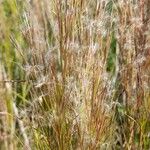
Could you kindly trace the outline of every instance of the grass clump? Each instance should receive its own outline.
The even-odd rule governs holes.
[[[91,150],[116,149],[150,149],[149,128],[149,116],[150,84],[149,80],[150,74],[149,20],[150,4],[149,0],[141,0],[137,1],[133,0],[122,1],[112,0],[105,1],[67,0],[40,0],[23,1],[15,0],[10,1],[4,0],[0,3],[1,18],[0,21],[0,29],[2,32],[0,44],[1,75],[0,78],[0,92],[2,96],[0,99],[2,103],[0,106],[0,131],[2,136],[0,138],[0,149],[51,149],[66,150],[87,149]]]

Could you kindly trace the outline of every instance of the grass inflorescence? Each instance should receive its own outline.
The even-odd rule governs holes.
[[[26,0],[22,1],[18,0],[1,0],[0,5],[0,94],[0,149],[8,150],[10,149],[65,150],[80,150],[127,149],[150,149],[150,143],[150,58],[150,0],[88,0]]]

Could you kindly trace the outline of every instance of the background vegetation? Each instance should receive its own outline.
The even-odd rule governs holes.
[[[150,149],[150,44],[150,0],[0,0],[0,149],[5,150],[16,150],[23,149],[28,150],[32,149],[39,150],[119,150],[125,149],[132,150],[146,150]]]

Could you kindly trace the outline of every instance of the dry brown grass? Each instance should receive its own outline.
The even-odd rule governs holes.
[[[14,128],[10,130],[12,137],[20,137],[15,142],[11,139],[6,141],[12,141],[5,144],[4,149],[7,149],[8,144],[11,148],[18,149],[24,148],[27,149],[57,149],[62,150],[87,149],[91,150],[104,149],[150,149],[150,143],[149,137],[150,127],[149,115],[150,99],[150,51],[149,47],[150,39],[149,33],[150,7],[150,0],[128,0],[124,1],[110,0],[93,1],[79,0],[34,0],[23,2],[11,1],[16,2],[12,9],[12,16],[6,18],[2,15],[5,19],[0,27],[4,34],[5,40],[1,43],[2,53],[2,63],[5,68],[6,77],[3,81],[5,90],[10,85],[10,98],[14,101],[5,107],[14,110],[8,112],[13,118],[11,124]],[[18,19],[18,24],[13,25],[13,21],[7,21],[13,17]],[[10,56],[14,58],[8,62],[6,61]],[[10,26],[6,28],[4,25],[10,22]],[[8,36],[3,30],[7,30]],[[10,47],[14,51],[13,56]],[[14,31],[11,30],[11,24],[13,27]],[[13,66],[11,63],[18,64]],[[17,75],[13,76],[14,71]]]

